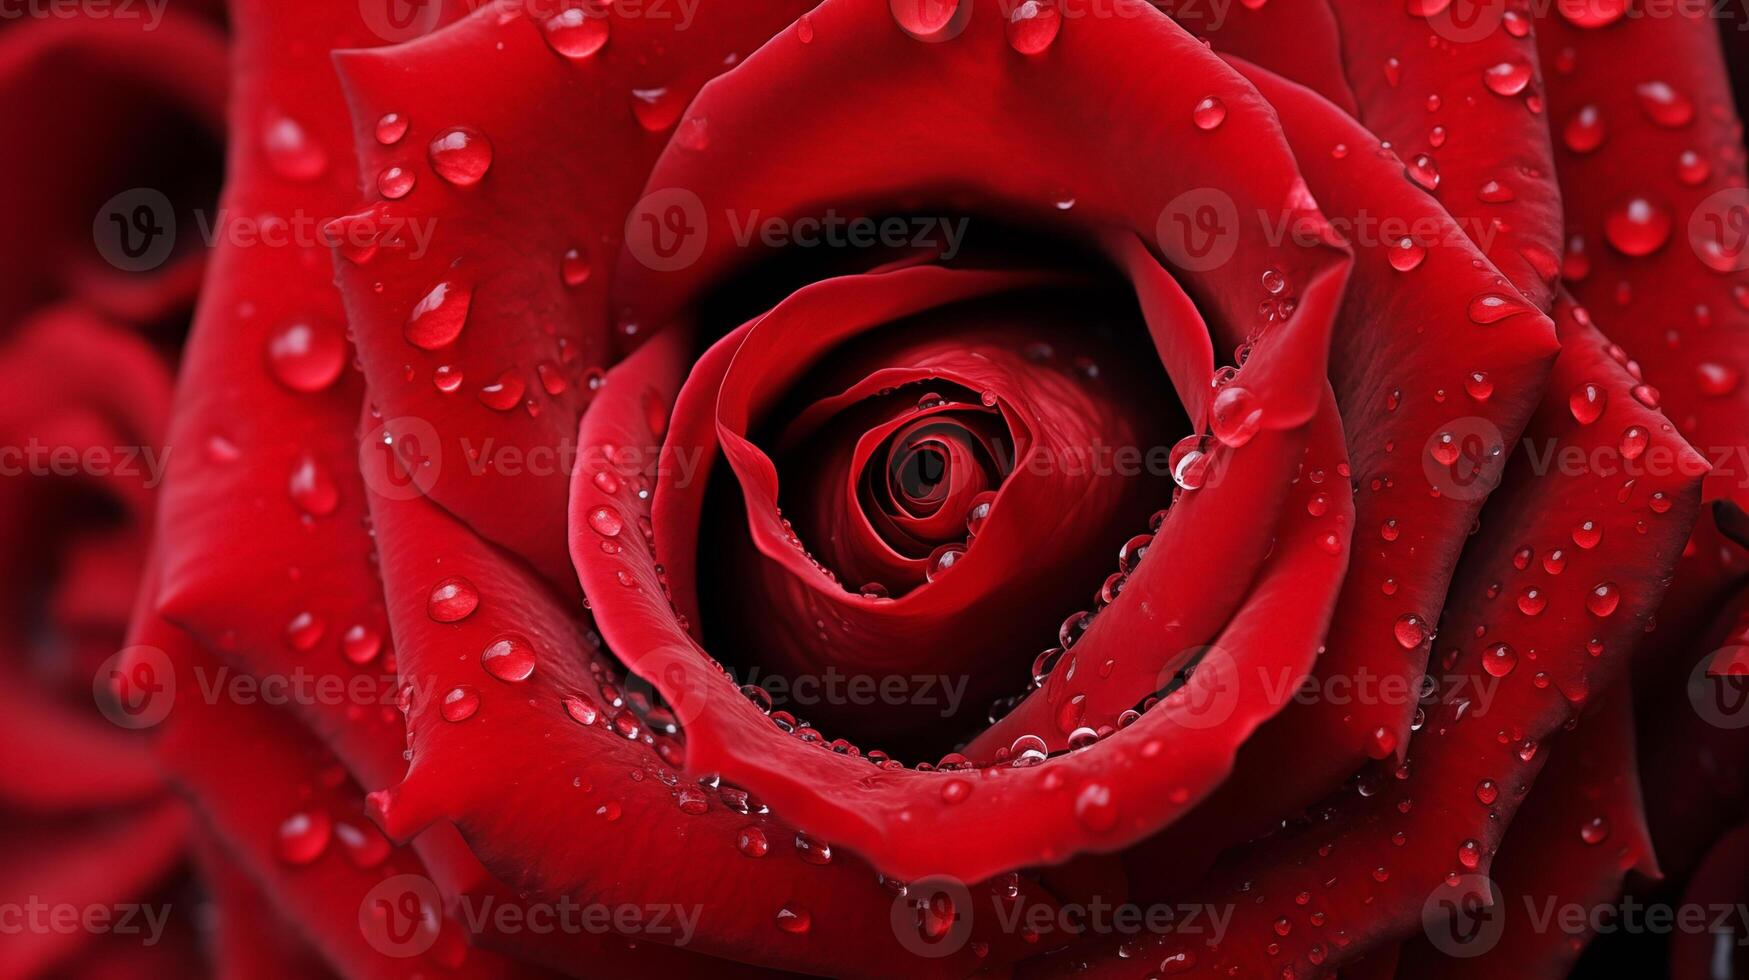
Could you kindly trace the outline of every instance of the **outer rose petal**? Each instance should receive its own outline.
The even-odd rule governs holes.
[[[1491,913],[1502,922],[1495,945],[1465,958],[1452,957],[1420,939],[1407,943],[1399,975],[1417,978],[1495,977],[1505,971],[1519,977],[1566,978],[1593,933],[1587,927],[1573,933],[1558,919],[1539,921],[1550,910],[1567,904],[1590,909],[1615,900],[1630,869],[1655,877],[1658,871],[1645,821],[1635,757],[1632,700],[1625,684],[1618,682],[1602,695],[1572,733],[1559,735],[1550,747],[1550,762],[1506,834],[1491,870],[1505,900]]]
[[[1312,826],[1281,834],[1235,856],[1192,894],[1235,913],[1223,939],[1202,949],[1174,936],[1100,955],[1060,957],[1040,972],[1066,977],[1085,964],[1094,977],[1143,976],[1168,956],[1187,952],[1195,962],[1186,976],[1306,976],[1412,934],[1430,900],[1475,892],[1490,864],[1511,818],[1548,757],[1542,744],[1625,669],[1633,646],[1655,608],[1697,508],[1702,461],[1656,413],[1623,394],[1634,380],[1614,359],[1582,310],[1564,301],[1555,308],[1563,346],[1548,393],[1526,431],[1532,445],[1594,449],[1631,424],[1655,430],[1676,461],[1671,472],[1625,482],[1592,470],[1547,472],[1526,453],[1516,456],[1483,521],[1491,532],[1478,536],[1466,554],[1441,626],[1460,645],[1444,655],[1446,698],[1416,735],[1404,768],[1374,770],[1316,811]],[[1574,419],[1564,392],[1588,380],[1610,389],[1609,406],[1589,424]],[[1603,531],[1590,549],[1575,544],[1573,515],[1584,513]],[[1475,788],[1485,778],[1500,787],[1492,806],[1478,805]],[[1589,595],[1604,580],[1617,584],[1612,603],[1592,605]],[[1528,545],[1539,560],[1520,567],[1515,552]],[[1559,548],[1565,562],[1546,567],[1540,560]],[[1492,650],[1499,642],[1510,645],[1510,660]],[[1660,514],[1653,499],[1670,502]]]
[[[760,0],[756,3],[702,5],[694,21],[622,14],[609,5],[606,47],[584,58],[568,58],[546,40],[540,4],[488,5],[454,27],[395,48],[343,53],[337,60],[349,97],[369,207],[340,225],[388,239],[378,248],[342,248],[337,271],[373,400],[393,427],[416,420],[421,431],[434,430],[443,462],[421,487],[483,535],[525,556],[562,588],[573,584],[563,545],[564,500],[576,423],[615,354],[606,275],[636,194],[681,110],[703,82],[761,44],[807,7],[799,0]],[[489,149],[489,165],[477,183],[457,187],[435,171],[428,148],[435,136],[464,125]],[[466,319],[454,341],[424,350],[408,340],[412,313],[439,288]],[[399,199],[385,199],[378,176],[393,166],[413,176],[413,188]],[[389,112],[405,120],[406,134],[386,144],[376,136],[378,120]]]
[[[1735,452],[1749,442],[1749,390],[1742,377],[1749,366],[1739,337],[1749,318],[1749,259],[1727,230],[1748,205],[1740,124],[1733,107],[1715,23],[1705,12],[1676,10],[1659,17],[1628,16],[1596,29],[1578,28],[1561,16],[1546,15],[1538,22],[1538,45],[1549,66],[1550,110],[1569,233],[1565,275],[1575,296],[1595,311],[1602,329],[1643,365],[1644,381],[1682,433],[1716,465],[1705,495],[1749,505],[1749,481]]]
[[[1418,697],[1432,628],[1445,604],[1451,572],[1505,460],[1540,396],[1556,349],[1551,322],[1518,300],[1520,314],[1486,325],[1476,323],[1469,310],[1479,297],[1515,295],[1435,201],[1403,177],[1399,159],[1373,146],[1376,139],[1326,101],[1255,66],[1241,66],[1275,106],[1312,190],[1335,221],[1375,229],[1388,219],[1419,230],[1432,242],[1413,269],[1397,271],[1390,243],[1373,236],[1356,242],[1357,264],[1333,339],[1332,380],[1341,408],[1357,494],[1354,555],[1312,683],[1314,691],[1334,693],[1362,683],[1379,696],[1292,704],[1244,746],[1235,778],[1179,827],[1143,845],[1141,863],[1160,878],[1149,886],[1161,898],[1199,877],[1222,843],[1248,839],[1273,829],[1281,814],[1309,804],[1368,759],[1401,754]],[[1298,679],[1277,679],[1278,697],[1292,698]],[[1434,454],[1450,440],[1459,456],[1448,464]]]

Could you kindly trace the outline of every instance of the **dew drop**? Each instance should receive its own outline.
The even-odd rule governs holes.
[[[1569,409],[1576,421],[1583,425],[1587,425],[1595,421],[1602,413],[1607,403],[1607,391],[1598,384],[1589,382],[1577,386],[1569,396]]]
[[[1642,109],[1651,121],[1662,128],[1682,128],[1693,120],[1694,104],[1666,82],[1654,80],[1636,86],[1636,93]]]
[[[295,813],[282,822],[278,828],[276,850],[280,859],[287,864],[301,866],[313,863],[326,851],[332,836],[332,821],[328,814],[321,810],[309,810]]]
[[[289,321],[268,337],[266,348],[266,359],[270,372],[279,383],[294,391],[307,393],[325,389],[337,379],[345,366],[346,344],[342,331],[326,321],[302,318]]]
[[[374,132],[375,137],[379,144],[386,145],[392,145],[400,141],[405,135],[408,129],[408,122],[406,118],[398,113],[391,112],[383,115],[376,122]]]
[[[501,680],[509,682],[519,682],[527,680],[533,673],[536,665],[536,658],[533,646],[526,636],[514,632],[501,634],[492,640],[481,652],[481,663],[486,672]]]
[[[1524,90],[1530,81],[1532,70],[1529,64],[1520,62],[1500,62],[1486,69],[1484,73],[1484,83],[1488,89],[1498,95],[1509,97],[1517,95]]]
[[[1214,397],[1210,411],[1211,429],[1216,438],[1225,445],[1232,447],[1241,447],[1253,438],[1261,426],[1262,408],[1255,396],[1247,388],[1235,383],[1225,387]]]
[[[261,136],[262,151],[271,169],[281,178],[299,182],[311,181],[321,176],[328,166],[327,154],[297,121],[282,114],[272,113],[265,120]]]
[[[1591,614],[1600,618],[1612,615],[1620,604],[1620,589],[1615,583],[1606,581],[1595,586],[1587,593],[1586,606]]]
[[[479,706],[479,694],[472,686],[460,685],[447,692],[440,703],[440,712],[445,721],[457,723],[467,720],[475,714]]]
[[[451,184],[462,187],[472,186],[481,180],[492,163],[493,153],[489,140],[476,130],[462,125],[443,130],[432,139],[428,147],[430,161],[437,174]]]
[[[437,283],[411,310],[404,329],[404,335],[408,342],[423,350],[436,350],[454,342],[465,325],[471,301],[471,290],[448,280]]]
[[[436,622],[445,623],[457,622],[470,616],[479,604],[478,592],[469,580],[460,576],[453,576],[444,579],[435,585],[429,595],[427,609],[429,617]]]
[[[589,58],[604,46],[609,37],[609,24],[605,8],[598,11],[574,6],[544,21],[542,28],[548,45],[557,53],[569,59],[578,60]]]
[[[1198,129],[1205,131],[1211,131],[1219,127],[1225,120],[1227,111],[1223,101],[1216,97],[1210,96],[1201,100],[1194,106],[1192,116],[1193,122]]]
[[[1647,255],[1662,246],[1669,237],[1672,221],[1669,210],[1643,197],[1633,197],[1612,209],[1605,219],[1605,236],[1612,246],[1625,255],[1637,257]]]
[[[1037,55],[1049,48],[1060,31],[1062,18],[1056,0],[1025,0],[1013,8],[1006,27],[1007,40],[1014,50],[1025,55]]]
[[[478,398],[485,406],[496,411],[505,412],[514,409],[521,401],[526,388],[525,382],[514,370],[506,369],[491,383],[483,386],[479,389]]]

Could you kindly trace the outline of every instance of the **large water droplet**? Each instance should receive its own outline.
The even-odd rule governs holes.
[[[1584,154],[1596,150],[1604,140],[1606,132],[1600,109],[1594,105],[1587,105],[1580,108],[1569,120],[1563,130],[1563,142],[1571,152]]]
[[[471,615],[479,604],[479,595],[473,584],[465,577],[451,576],[437,583],[429,594],[427,608],[430,619],[442,623],[457,622]]]
[[[1235,383],[1224,388],[1214,397],[1210,410],[1211,431],[1220,442],[1231,447],[1240,447],[1249,442],[1261,428],[1262,408],[1255,396],[1247,388]]]
[[[289,494],[294,504],[311,516],[320,517],[333,513],[339,503],[339,488],[331,473],[312,456],[306,454],[300,457],[293,469],[288,484]]]
[[[326,812],[318,809],[297,812],[282,822],[278,829],[276,850],[281,860],[290,865],[307,865],[313,863],[326,851],[332,836],[332,820]]]
[[[346,344],[341,328],[324,320],[304,318],[290,321],[268,337],[266,357],[269,368],[276,380],[289,389],[300,392],[314,392],[327,388],[339,377],[346,361]]]
[[[481,651],[481,666],[490,674],[498,679],[510,682],[526,681],[533,674],[536,664],[536,657],[532,643],[522,634],[512,632],[501,634],[494,639]]]
[[[415,304],[404,327],[404,335],[408,342],[421,349],[435,350],[454,342],[464,328],[471,303],[471,290],[446,279],[438,283]]]
[[[1501,62],[1486,69],[1484,73],[1484,83],[1489,90],[1501,96],[1515,96],[1524,90],[1530,81],[1532,70],[1528,63],[1518,62]]]
[[[460,685],[447,692],[440,703],[440,712],[445,721],[458,723],[466,720],[474,715],[478,709],[480,700],[477,690],[467,685]]]
[[[264,121],[261,138],[262,151],[271,169],[282,178],[301,182],[314,180],[324,173],[328,164],[327,154],[296,120],[279,113],[270,113]]]
[[[1485,325],[1492,324],[1508,317],[1531,311],[1531,307],[1516,295],[1508,295],[1500,293],[1484,293],[1473,298],[1468,305],[1468,316],[1474,323]]]
[[[1608,617],[1618,608],[1621,596],[1619,587],[1615,583],[1606,581],[1597,585],[1587,593],[1586,602],[1587,609],[1593,616]]]
[[[432,139],[428,148],[431,164],[440,177],[452,184],[463,187],[472,186],[481,180],[492,163],[493,153],[490,142],[484,135],[469,127],[457,126],[443,130]]]
[[[1198,129],[1208,131],[1218,128],[1225,120],[1227,111],[1223,101],[1217,97],[1209,96],[1198,102],[1193,109],[1193,122]]]
[[[606,9],[574,7],[563,11],[542,23],[543,32],[550,47],[562,56],[573,59],[585,59],[596,53],[607,41],[609,36],[609,23]]]
[[[1672,222],[1668,209],[1643,197],[1633,197],[1612,209],[1606,218],[1604,234],[1611,245],[1624,254],[1637,257],[1651,253],[1663,245],[1669,236]]]
[[[490,409],[502,412],[513,410],[521,401],[526,388],[524,380],[513,369],[506,369],[492,383],[482,386],[478,393],[479,400]]]
[[[1600,385],[1588,382],[1577,386],[1569,396],[1569,409],[1574,418],[1581,424],[1587,425],[1595,421],[1602,413],[1607,403],[1607,391]]]
[[[1694,113],[1693,103],[1666,82],[1654,80],[1636,86],[1636,94],[1643,111],[1656,125],[1666,128],[1682,128],[1692,120]]]
[[[1056,0],[1026,0],[1014,7],[1006,27],[1006,35],[1009,43],[1014,50],[1024,55],[1036,55],[1046,50],[1056,38],[1061,28],[1062,17]]]

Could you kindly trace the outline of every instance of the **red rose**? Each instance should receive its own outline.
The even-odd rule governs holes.
[[[346,975],[783,971],[816,975],[1565,976],[1625,962],[1696,978],[1741,962],[1749,616],[1744,615],[1749,188],[1717,23],[1694,11],[1617,3],[1143,3],[1138,0],[881,0],[314,5],[235,3],[228,174],[219,208],[193,216],[213,246],[167,438],[172,457],[132,627],[99,701],[149,704],[154,756],[199,813],[200,880],[218,908],[218,964],[303,957]],[[98,208],[123,271],[182,200]],[[297,936],[260,956],[251,929]]]

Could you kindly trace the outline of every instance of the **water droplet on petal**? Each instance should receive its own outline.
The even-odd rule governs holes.
[[[1605,139],[1606,131],[1600,109],[1595,105],[1587,105],[1580,108],[1569,120],[1563,130],[1563,141],[1567,148],[1573,152],[1583,154],[1595,151]]]
[[[574,287],[582,285],[589,279],[592,269],[587,252],[579,248],[573,248],[566,251],[561,258],[561,276],[566,285]]]
[[[1014,50],[1024,55],[1037,55],[1050,47],[1060,31],[1062,18],[1056,0],[1025,0],[1013,8],[1006,27],[1007,40]]]
[[[1387,247],[1387,255],[1390,265],[1399,272],[1408,272],[1418,267],[1425,258],[1426,249],[1406,236]]]
[[[403,198],[414,188],[416,178],[414,172],[402,166],[391,166],[381,171],[377,178],[377,188],[383,197],[392,200]]]
[[[1436,190],[1440,182],[1440,177],[1436,163],[1432,157],[1426,154],[1419,154],[1410,159],[1405,165],[1405,175],[1418,186],[1428,191]]]
[[[477,131],[465,126],[456,126],[443,130],[432,139],[428,148],[429,157],[434,170],[445,180],[454,185],[462,187],[472,186],[481,180],[492,163],[493,151],[489,140]]]
[[[322,517],[333,513],[338,505],[340,495],[338,486],[327,467],[322,465],[312,456],[302,455],[294,467],[289,479],[288,490],[293,503],[306,513],[314,517]]]
[[[1579,423],[1588,425],[1600,417],[1607,403],[1607,391],[1596,383],[1584,383],[1575,388],[1569,397],[1569,408],[1572,415]]]
[[[933,582],[964,557],[967,551],[963,543],[948,543],[937,547],[928,557],[925,573],[926,582]]]
[[[806,934],[811,927],[811,915],[805,910],[786,905],[780,908],[776,914],[776,926],[783,931],[793,934]]]
[[[478,394],[479,400],[490,409],[502,412],[513,410],[521,401],[526,388],[525,381],[513,370],[507,369],[493,382],[480,388]]]
[[[593,530],[604,537],[617,537],[623,529],[624,523],[619,514],[610,507],[600,506],[590,510],[587,517],[588,522]]]
[[[1397,620],[1394,627],[1394,635],[1399,645],[1405,649],[1412,650],[1420,646],[1428,637],[1429,631],[1424,620],[1418,615],[1411,613],[1400,616]]]
[[[487,672],[498,679],[510,682],[526,681],[533,673],[537,662],[534,649],[528,638],[518,633],[505,633],[495,637],[481,652],[481,664]]]
[[[1643,197],[1634,197],[1613,208],[1605,219],[1605,236],[1612,246],[1624,254],[1637,257],[1651,253],[1664,244],[1670,234],[1672,222],[1669,210]]]
[[[383,115],[376,121],[374,133],[376,140],[383,145],[393,145],[404,137],[408,128],[408,122],[406,118],[398,113],[391,112]]]
[[[1482,664],[1485,671],[1493,677],[1505,677],[1513,671],[1517,663],[1517,654],[1513,647],[1504,643],[1497,643],[1485,649],[1482,656]]]
[[[1606,581],[1598,584],[1587,593],[1586,604],[1588,611],[1593,615],[1600,617],[1608,617],[1618,608],[1620,600],[1620,589],[1615,583]]]
[[[301,866],[313,863],[326,851],[332,836],[332,821],[328,814],[321,810],[309,810],[295,813],[282,822],[278,829],[276,850],[281,860],[288,864]]]
[[[364,665],[375,659],[381,649],[381,635],[376,631],[360,623],[349,628],[342,636],[341,645],[342,653],[349,662],[359,665]]]
[[[262,150],[271,169],[283,179],[301,182],[314,180],[325,172],[328,164],[327,154],[297,121],[282,114],[270,113],[264,122],[261,139]]]
[[[1604,817],[1594,817],[1582,824],[1580,831],[1581,840],[1588,845],[1596,845],[1604,841],[1609,835],[1609,825]]]
[[[1665,82],[1655,80],[1636,85],[1636,92],[1641,106],[1648,118],[1658,126],[1666,128],[1680,128],[1687,125],[1693,118],[1694,107],[1692,102]]]
[[[586,59],[597,52],[608,41],[609,23],[605,8],[597,10],[573,6],[544,21],[542,27],[547,43],[558,54],[574,60]]]
[[[1074,806],[1075,817],[1088,830],[1101,833],[1111,830],[1117,824],[1117,809],[1109,787],[1101,783],[1093,782],[1085,785],[1077,795]]]
[[[1557,7],[1564,19],[1577,27],[1591,29],[1602,27],[1614,22],[1624,14],[1628,5],[1628,0],[1557,0]]]
[[[1210,423],[1212,432],[1219,441],[1230,447],[1240,447],[1249,442],[1261,428],[1262,408],[1255,396],[1247,388],[1235,383],[1225,387],[1214,397],[1210,411]]]
[[[467,720],[475,714],[479,706],[479,694],[472,686],[462,685],[453,688],[445,694],[440,704],[440,712],[445,721],[457,723]]]
[[[345,365],[346,345],[342,330],[326,321],[305,318],[290,321],[268,337],[266,352],[268,366],[275,379],[290,390],[301,392],[315,392],[326,388],[338,378]]]
[[[1531,307],[1520,298],[1498,293],[1485,293],[1472,298],[1468,307],[1469,318],[1475,323],[1485,325],[1492,324],[1508,317],[1531,311]]]
[[[1531,78],[1532,70],[1529,64],[1521,62],[1501,62],[1486,69],[1484,73],[1484,83],[1488,89],[1496,94],[1509,97],[1517,95],[1525,89]]]
[[[746,826],[739,831],[737,837],[737,848],[743,855],[753,858],[763,857],[769,850],[768,838],[763,829],[757,826]]]
[[[1218,128],[1226,118],[1227,112],[1223,101],[1216,97],[1210,96],[1198,102],[1193,109],[1193,122],[1198,129],[1208,131]]]
[[[436,350],[455,341],[465,325],[471,301],[471,290],[446,279],[438,283],[413,306],[404,328],[404,335],[408,342],[424,350]]]
[[[434,586],[428,597],[428,614],[432,620],[442,623],[458,622],[472,614],[479,604],[478,592],[469,580],[460,576],[453,576],[444,579]]]

